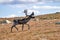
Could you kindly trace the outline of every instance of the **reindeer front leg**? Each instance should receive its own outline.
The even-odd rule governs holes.
[[[23,32],[24,25],[23,23],[22,26],[22,30]]]
[[[30,28],[29,24],[25,24],[28,25],[28,31]]]

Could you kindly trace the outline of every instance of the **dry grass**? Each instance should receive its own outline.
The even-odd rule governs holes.
[[[21,29],[22,28],[21,25],[17,25],[17,27],[19,30],[17,32],[15,28],[13,28],[13,33],[10,32],[10,26],[11,28],[12,24],[1,25],[0,23],[0,40],[60,40],[60,25],[55,25],[55,22],[59,22],[60,20],[60,19],[56,19],[58,20],[42,20],[35,22],[36,21],[32,21],[28,22],[30,23],[30,29],[29,31],[27,25],[25,25],[24,30],[23,32]]]
[[[35,16],[41,20],[49,19],[47,20],[54,19],[60,19],[60,12],[55,12],[57,13],[53,13],[44,15]]]

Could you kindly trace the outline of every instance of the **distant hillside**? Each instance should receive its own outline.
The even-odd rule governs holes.
[[[0,21],[9,20],[9,21],[13,21],[15,19],[22,19],[24,17],[15,17],[13,18],[0,18]]]
[[[44,15],[42,15],[37,16],[35,17],[41,19],[39,20],[44,19],[60,19],[60,12],[55,12],[57,13],[53,13]]]
[[[39,15],[35,17],[38,18],[40,20],[42,20],[49,19],[47,20],[52,19],[60,19],[60,12],[56,12],[56,13],[47,14],[43,15]],[[4,20],[8,20],[12,21],[14,19],[20,19],[24,17],[16,17],[14,18],[0,18],[0,21]]]

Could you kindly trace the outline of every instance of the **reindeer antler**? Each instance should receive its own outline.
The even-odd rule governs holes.
[[[27,10],[28,9],[24,10],[25,15],[28,16],[27,14]]]

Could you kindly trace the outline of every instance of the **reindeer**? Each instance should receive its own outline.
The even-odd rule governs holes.
[[[31,12],[33,13],[26,18],[16,20],[16,19],[13,20],[13,24],[11,28],[11,33],[14,26],[17,30],[18,32],[18,27],[17,29],[16,25],[21,24],[22,24],[22,30],[23,32],[24,24],[28,25],[28,28],[29,30],[30,28],[29,24],[26,23],[29,22],[31,18],[36,18],[34,16],[34,12]]]

